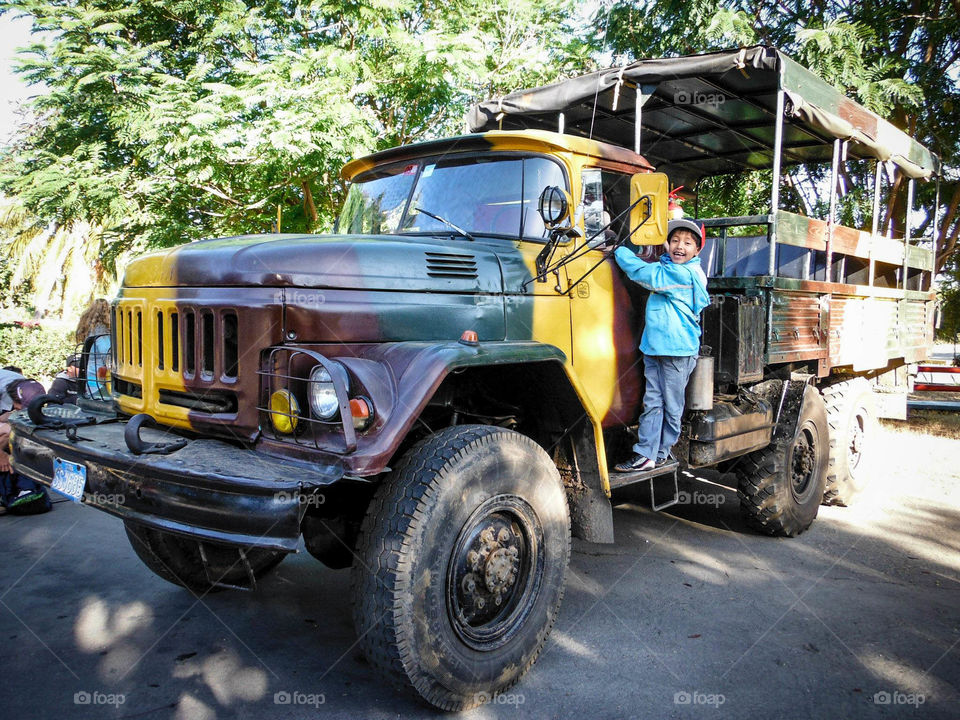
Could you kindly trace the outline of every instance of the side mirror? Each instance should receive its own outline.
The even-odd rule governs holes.
[[[630,229],[635,230],[631,236],[631,241],[638,245],[659,245],[666,240],[668,225],[669,181],[666,173],[638,173],[631,176],[630,197],[632,208],[630,215]]]
[[[538,207],[538,212],[546,228],[552,230],[570,218],[571,199],[568,193],[560,187],[554,186],[549,186],[544,189],[539,198]]]

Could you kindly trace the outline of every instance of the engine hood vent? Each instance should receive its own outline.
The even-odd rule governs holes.
[[[437,278],[477,279],[477,262],[475,256],[471,254],[465,254],[434,251],[426,251],[427,276]]]

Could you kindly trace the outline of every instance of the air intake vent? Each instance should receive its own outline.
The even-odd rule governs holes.
[[[470,254],[461,254],[427,251],[426,255],[427,273],[429,277],[477,279],[477,265],[475,257]]]

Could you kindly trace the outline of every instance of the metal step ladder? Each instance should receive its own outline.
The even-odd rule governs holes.
[[[651,506],[654,511],[661,511],[678,503],[679,499],[678,477],[679,463],[675,460],[649,470],[628,472],[610,472],[609,479],[611,491],[643,482],[650,481],[650,490]],[[661,499],[667,498],[662,503],[657,503],[658,489]]]

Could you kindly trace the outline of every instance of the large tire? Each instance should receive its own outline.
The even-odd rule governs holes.
[[[197,594],[203,594],[224,589],[223,585],[249,586],[250,582],[247,570],[242,561],[237,548],[225,545],[205,542],[203,548],[209,564],[209,573],[205,570],[198,541],[125,520],[125,530],[132,547],[137,555],[149,569],[163,579],[186,588]],[[279,564],[287,554],[282,552],[256,548],[245,548],[244,552],[256,578],[261,577]]]
[[[864,490],[869,480],[876,428],[876,403],[870,384],[865,378],[856,378],[824,388],[823,393],[830,430],[829,463],[823,504],[847,506]]]
[[[746,456],[738,467],[738,493],[742,517],[749,526],[760,532],[771,535],[793,537],[805,531],[817,516],[826,481],[829,433],[824,401],[815,387],[806,386],[796,432],[790,442],[772,445]]]
[[[529,438],[504,428],[464,424],[444,429],[412,447],[377,491],[360,531],[357,559],[352,570],[355,625],[364,654],[371,665],[440,710],[463,710],[480,704],[514,685],[535,661],[557,617],[563,593],[570,548],[570,524],[565,492],[557,471],[546,452]]]

